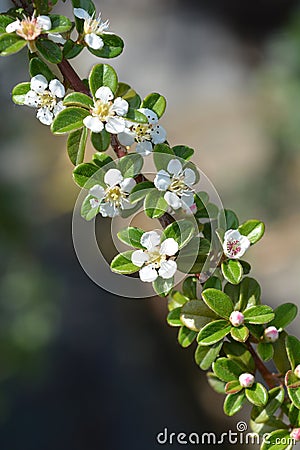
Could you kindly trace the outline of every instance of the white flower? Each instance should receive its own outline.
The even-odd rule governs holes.
[[[17,19],[17,20],[11,23],[6,26],[6,33],[15,33],[24,39],[28,41],[32,41],[36,39],[39,35],[46,31],[50,30],[52,26],[51,19],[47,16],[41,15],[37,17],[31,16],[33,17],[26,17],[22,20]]]
[[[227,230],[224,237],[223,249],[226,256],[232,259],[237,259],[241,258],[248,249],[250,247],[250,243],[249,239],[245,236],[240,234],[239,230]]]
[[[186,209],[189,208],[194,208],[194,191],[191,189],[196,180],[196,174],[192,169],[188,168],[183,169],[181,162],[175,158],[168,162],[167,171],[161,170],[158,172],[154,180],[155,187],[160,191],[165,191],[164,198],[168,204],[170,206],[175,210],[182,208]]]
[[[89,111],[92,113],[83,120],[84,125],[94,133],[100,133],[105,127],[106,131],[113,134],[117,134],[121,132],[125,129],[125,120],[123,117],[128,111],[129,106],[126,100],[125,100],[118,96],[113,102],[114,96],[110,88],[103,86],[96,91],[95,96],[94,107]]]
[[[104,176],[104,181],[106,185],[106,189],[99,185],[96,185],[91,188],[89,192],[93,197],[90,201],[91,208],[96,208],[100,207],[99,211],[103,217],[114,217],[120,214],[120,210],[129,209],[133,205],[129,202],[128,197],[131,191],[136,184],[135,180],[132,178],[124,178],[118,169],[109,169]]]
[[[165,142],[167,137],[165,129],[162,126],[158,125],[158,117],[153,111],[149,109],[142,108],[138,110],[146,116],[148,120],[148,124],[137,124],[129,122],[128,121],[126,129],[118,135],[118,139],[121,144],[127,146],[131,146],[135,142],[137,142],[136,151],[143,156],[149,155],[152,151],[154,145],[159,144]]]
[[[48,33],[47,38],[55,43],[63,45],[66,43],[66,40],[61,34],[57,33]]]
[[[104,43],[101,37],[102,34],[106,34],[109,27],[109,21],[102,22],[101,17],[101,13],[96,19],[94,13],[91,17],[87,11],[81,8],[74,8],[74,15],[78,18],[84,20],[84,26],[83,30],[84,34],[84,40],[87,45],[91,48],[95,50],[99,50],[103,48]]]
[[[168,279],[173,277],[177,269],[177,265],[173,258],[178,251],[178,243],[172,238],[168,238],[161,243],[161,235],[156,231],[150,231],[143,234],[140,242],[142,246],[146,248],[146,250],[137,250],[132,253],[132,263],[141,268],[139,272],[141,281],[146,282],[154,282],[159,276],[164,279]]]
[[[40,122],[46,125],[51,125],[55,116],[62,110],[65,108],[62,101],[57,99],[62,99],[65,94],[65,89],[61,82],[57,79],[50,80],[49,86],[47,79],[42,75],[40,74],[33,77],[30,84],[31,89],[28,92],[25,97],[24,104],[31,107],[38,108],[37,115],[36,115]]]

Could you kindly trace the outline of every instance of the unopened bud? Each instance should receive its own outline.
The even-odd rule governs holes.
[[[294,373],[299,379],[300,377],[300,364],[298,365],[297,365],[294,371]]]
[[[255,379],[255,378],[252,374],[248,373],[244,373],[239,376],[239,381],[240,385],[244,388],[249,388],[253,386]]]
[[[300,428],[296,428],[292,430],[290,434],[290,436],[291,438],[297,440],[295,441],[300,441]]]
[[[233,311],[230,316],[230,319],[229,319],[231,323],[234,327],[237,327],[243,324],[244,322],[244,315],[239,311]]]
[[[279,333],[276,327],[272,326],[266,328],[264,332],[264,337],[266,341],[270,342],[274,342],[278,340],[279,334]]]

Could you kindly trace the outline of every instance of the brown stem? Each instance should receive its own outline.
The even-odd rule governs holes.
[[[117,135],[113,134],[111,134],[111,145],[116,154],[118,158],[120,158],[127,155],[127,150],[125,146],[121,145],[117,137]]]
[[[58,64],[58,67],[64,78],[65,82],[67,82],[75,91],[83,93],[89,96],[91,96],[91,94],[89,90],[77,74],[71,65],[67,60],[63,59],[61,63]]]
[[[246,343],[247,347],[253,358],[257,369],[260,373],[270,389],[271,389],[281,384],[275,374],[272,374],[264,364],[263,362],[259,357],[249,341],[249,339]]]

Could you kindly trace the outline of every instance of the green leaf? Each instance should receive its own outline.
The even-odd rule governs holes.
[[[93,156],[92,159],[94,164],[95,164],[100,168],[104,168],[105,171],[109,170],[111,168],[116,168],[116,164],[115,163],[111,157],[105,154],[96,152]]]
[[[140,107],[141,103],[141,99],[134,89],[131,88],[128,84],[124,83],[118,83],[118,87],[116,93],[115,92],[115,97],[121,97],[128,102],[128,103],[131,109],[132,108],[136,109]]]
[[[77,165],[83,162],[87,138],[87,129],[84,127],[80,129],[72,132],[71,132],[68,137],[67,144],[67,150],[69,157],[71,161],[74,165]]]
[[[66,59],[70,59],[74,58],[80,54],[84,47],[83,45],[79,44],[78,44],[70,39],[68,39],[65,43],[63,49],[63,57]]]
[[[217,357],[218,357],[222,347],[223,342],[219,342],[211,346],[204,346],[198,345],[198,346],[195,353],[195,360],[197,365],[203,370],[208,370],[211,366]]]
[[[258,220],[249,220],[240,225],[238,229],[241,234],[247,236],[251,244],[255,244],[257,242],[261,239],[263,235],[265,230],[265,226],[264,223]]]
[[[182,288],[183,294],[190,299],[196,299],[197,297],[197,288],[198,280],[196,277],[190,276],[183,281]]]
[[[157,93],[150,93],[143,101],[141,107],[149,109],[156,113],[159,119],[162,116],[166,108],[166,101],[164,97]]]
[[[15,104],[22,105],[24,104],[25,98],[27,93],[30,89],[30,84],[29,82],[25,82],[17,85],[13,88],[12,95],[12,99]]]
[[[274,351],[273,360],[279,372],[284,374],[285,373],[290,369],[290,365],[289,360],[287,354],[285,343],[287,334],[284,331],[280,333],[279,338],[273,345]]]
[[[36,45],[37,49],[44,58],[48,61],[54,64],[59,64],[62,60],[62,56],[63,58],[62,52],[59,46],[55,43],[45,38],[40,38],[36,41]]]
[[[238,380],[235,380],[228,382],[225,387],[225,390],[226,394],[234,394],[241,391],[243,388],[240,384]]]
[[[142,237],[145,232],[145,231],[139,228],[135,227],[128,227],[118,232],[117,235],[120,241],[126,244],[135,248],[142,249],[144,249],[140,242]]]
[[[11,23],[15,21],[15,18],[8,16],[10,15],[0,14],[0,34],[6,34],[6,27]]]
[[[173,238],[177,242],[180,249],[186,245],[192,238],[196,231],[194,222],[192,222],[187,219],[183,219],[176,222],[174,222],[166,227],[162,234],[162,241],[168,238]]]
[[[261,446],[261,450],[283,450],[289,448],[290,448],[291,441],[290,434],[288,430],[279,429],[279,430],[274,431],[267,435],[267,439],[264,440]]]
[[[222,340],[230,332],[231,326],[226,320],[221,319],[213,322],[208,323],[205,327],[202,328],[198,335],[197,340],[199,344],[204,345],[211,345]]]
[[[265,406],[268,400],[268,393],[264,386],[262,384],[258,383],[254,383],[252,387],[250,388],[246,388],[245,391],[246,396],[249,402],[257,406]]]
[[[195,202],[198,210],[200,210],[205,209],[207,205],[209,202],[209,197],[207,193],[203,191],[201,191],[195,194]]]
[[[252,431],[260,436],[267,436],[267,434],[271,433],[271,432],[283,429],[287,429],[288,428],[286,424],[281,420],[276,417],[271,417],[268,421],[267,423],[257,423],[253,421],[250,421]]]
[[[82,204],[81,211],[81,215],[85,220],[90,221],[98,214],[100,207],[99,205],[97,208],[92,208],[90,201],[93,197],[90,195],[88,195],[84,200]]]
[[[148,192],[148,193],[145,198],[144,209],[145,209],[145,213],[148,217],[153,218],[158,218],[162,216],[168,209],[168,205],[164,198],[164,194],[161,192],[155,189],[155,190]]]
[[[144,114],[137,110],[130,107],[125,117],[127,119],[133,122],[135,122],[143,124],[148,123],[147,117]]]
[[[287,336],[286,341],[286,347],[288,358],[290,362],[292,370],[294,370],[296,366],[300,363],[300,342],[296,337],[292,336]]]
[[[223,381],[227,382],[234,381],[238,380],[240,375],[243,373],[243,369],[241,367],[237,362],[232,359],[224,357],[220,357],[222,358],[217,359],[213,365],[213,370],[215,374],[219,378]]]
[[[190,330],[184,326],[180,328],[178,335],[178,341],[180,345],[184,348],[186,348],[192,344],[196,338],[197,334],[197,332]]]
[[[131,258],[132,254],[134,250],[130,250],[117,255],[112,261],[110,267],[111,265],[111,270],[116,273],[125,274],[131,274],[137,272],[140,268],[132,263]]]
[[[251,413],[251,419],[258,423],[263,423],[268,421],[280,407],[284,400],[284,395],[285,395],[283,387],[275,387],[269,391],[269,396],[267,404],[263,407],[254,406]]]
[[[207,375],[207,379],[209,384],[214,391],[220,394],[225,394],[225,385],[226,383],[218,379],[212,372],[208,372]]]
[[[124,178],[132,178],[139,174],[140,173],[143,166],[143,158],[140,154],[134,153],[133,153],[120,158],[118,164],[118,168],[121,172]]]
[[[294,319],[297,315],[298,309],[296,305],[291,303],[284,303],[286,304],[279,305],[274,311],[275,316],[271,323],[270,322],[269,326],[273,326],[277,328],[278,329],[283,329],[287,327]]]
[[[258,324],[265,324],[269,322],[274,318],[274,314],[272,308],[268,306],[264,305],[261,305],[257,306],[253,306],[249,308],[244,311],[244,317],[245,323]]]
[[[72,0],[73,9],[74,8],[81,8],[88,12],[88,13],[91,17],[95,12],[95,7],[94,3],[90,0]],[[79,33],[79,34],[83,32],[84,26],[84,20],[76,18],[75,16],[75,20],[76,28]]]
[[[249,334],[249,330],[246,326],[242,325],[238,327],[232,327],[230,332],[233,339],[240,342],[245,342],[248,338]]]
[[[82,163],[75,167],[73,171],[73,178],[75,182],[78,186],[87,188],[88,189],[97,184],[97,182],[102,181],[100,177],[100,179],[97,176],[101,169],[95,165],[91,163]]]
[[[189,160],[193,155],[194,154],[194,150],[191,148],[187,146],[182,145],[178,145],[171,148],[176,156],[185,160]]]
[[[29,70],[31,77],[41,74],[46,78],[48,82],[55,78],[56,78],[52,71],[50,69],[44,61],[37,57],[35,57],[30,60],[29,66]]]
[[[234,260],[230,259],[228,260],[223,262],[221,266],[222,273],[225,279],[232,284],[239,284],[243,276],[243,270],[242,266],[238,260]]]
[[[109,59],[114,58],[118,56],[122,53],[124,47],[124,43],[122,39],[118,36],[113,34],[102,34],[101,37],[104,43],[104,46],[99,50],[92,49],[91,47],[87,47],[90,52],[94,55],[101,58],[105,58]]]
[[[300,423],[300,410],[293,405],[293,402],[290,406],[289,414],[288,415],[290,422],[293,427],[299,427]]]
[[[75,130],[84,127],[83,119],[89,115],[89,111],[85,109],[77,107],[68,107],[60,112],[55,118],[51,126],[51,131],[55,134],[64,134]]]
[[[222,292],[217,289],[209,288],[202,292],[202,297],[205,302],[211,310],[215,312],[218,315],[223,318],[228,319],[233,310],[233,304],[230,298],[226,294]]]
[[[273,357],[274,351],[273,347],[271,343],[260,342],[257,346],[257,351],[260,357],[263,361],[268,361],[272,359]]]
[[[170,326],[177,327],[181,327],[182,325],[182,323],[180,319],[181,307],[179,307],[170,311],[167,317],[167,322]]]
[[[131,203],[135,203],[139,201],[144,199],[149,190],[153,191],[157,191],[153,183],[149,181],[145,181],[143,182],[137,183],[132,190],[130,194],[129,199]]]
[[[234,211],[228,209],[224,209],[225,216],[226,222],[226,231],[232,229],[237,229],[239,225],[239,221],[237,216],[234,212]]]
[[[163,297],[167,295],[171,291],[174,286],[174,278],[164,279],[159,276],[152,284],[153,288],[158,295]]]
[[[206,262],[210,249],[210,242],[203,238],[196,236],[191,239],[188,244],[183,247],[179,253],[177,260],[177,266],[180,271],[184,273],[191,273],[193,274],[201,272],[205,262]]]
[[[47,0],[35,0],[31,3],[33,3],[36,10],[36,14],[39,15],[46,15],[49,13],[50,9],[50,2]]]
[[[116,90],[118,85],[118,80],[117,75],[114,69],[110,66],[106,64],[98,64],[93,67],[90,73],[89,78],[89,84],[92,95],[95,96],[96,91],[102,86],[108,86],[114,94]]]
[[[93,99],[85,94],[78,92],[73,92],[69,94],[64,98],[63,103],[66,106],[76,106],[84,108],[90,110],[91,106],[94,104]]]
[[[243,268],[243,271],[245,275],[249,274],[251,270],[251,266],[248,262],[241,260],[239,260],[239,261]]]
[[[181,320],[184,325],[188,328],[195,331],[200,331],[203,327],[217,318],[217,317],[206,305],[203,301],[199,300],[191,300],[184,304],[181,310]]]
[[[154,163],[157,170],[157,171],[162,170],[166,170],[168,164],[170,160],[175,158],[175,155],[172,149],[166,144],[156,144],[153,149],[153,153],[152,151]]]
[[[100,133],[96,133],[92,132],[91,135],[91,141],[93,146],[97,151],[102,152],[106,151],[108,148],[110,144],[110,135],[104,128]]]
[[[176,308],[183,306],[189,299],[183,295],[178,291],[172,291],[170,295],[169,296],[168,303],[168,307],[169,311],[170,311]]]
[[[21,49],[27,45],[27,42],[14,33],[5,33],[1,35],[0,36],[0,56],[8,56],[15,53],[19,52]]]
[[[225,400],[223,410],[224,408],[224,413],[228,416],[232,416],[236,414],[243,406],[245,402],[245,395],[243,391],[233,394],[228,394]]]
[[[212,276],[204,283],[203,287],[203,291],[209,288],[213,288],[215,289],[222,290],[222,285],[221,281],[218,277],[214,276]]]
[[[296,384],[300,384],[300,379],[295,380],[296,377],[291,370],[286,375],[286,383],[287,387],[288,395],[290,399],[296,408],[300,409],[300,387],[293,387],[293,385],[289,386],[288,383],[292,383],[294,379],[294,386],[296,386]]]
[[[245,277],[239,285],[233,285],[229,283],[224,286],[224,291],[232,300],[235,306],[235,310],[243,311],[247,307],[256,305],[260,303],[261,291],[260,287],[256,280],[249,277]]]
[[[298,378],[296,374],[291,370],[290,370],[286,373],[285,378],[285,383],[287,387],[287,388],[296,389],[300,388],[300,378]]]
[[[232,359],[236,361],[243,368],[244,372],[255,372],[255,363],[253,358],[251,354],[247,349],[243,343],[237,342],[232,342],[225,342],[223,346],[223,350],[227,357]]]
[[[53,33],[63,33],[70,30],[72,28],[72,24],[70,20],[66,17],[61,15],[56,15],[50,14],[49,17],[51,20],[52,26],[50,32]]]

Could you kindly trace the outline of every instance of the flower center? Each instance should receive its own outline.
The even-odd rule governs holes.
[[[26,18],[21,21],[20,26],[16,31],[17,34],[24,39],[30,41],[34,40],[41,34],[42,30],[42,28],[38,25],[37,20],[36,18]]]
[[[56,104],[56,97],[48,91],[44,91],[43,93],[39,94],[40,104],[41,107],[46,107],[51,110],[53,109]]]
[[[173,177],[173,179],[169,187],[169,190],[176,193],[179,193],[186,189],[187,187],[184,182],[184,176],[180,176],[178,177]]]
[[[123,199],[127,196],[126,195],[121,189],[119,186],[115,186],[111,188],[109,188],[106,192],[105,202],[113,203],[118,207],[122,206],[121,205],[122,199]]]
[[[159,268],[160,267],[162,262],[166,261],[167,258],[166,255],[164,255],[160,254],[159,249],[158,247],[146,252],[148,254],[149,258],[149,260],[144,264],[146,265],[153,264],[155,268]]]
[[[103,100],[97,100],[94,105],[94,107],[91,111],[93,116],[98,116],[101,121],[106,121],[108,117],[112,116],[115,114],[111,110],[112,103],[111,102],[107,103],[102,101]]]
[[[138,142],[142,142],[146,140],[151,140],[151,138],[150,131],[151,127],[152,126],[139,124],[134,126],[132,128],[136,135],[136,141]]]
[[[227,251],[230,255],[235,256],[241,251],[241,245],[239,240],[231,240],[227,242]]]
[[[98,29],[99,25],[99,20],[91,18],[90,19],[86,19],[84,23],[84,32],[85,34],[96,33]]]

